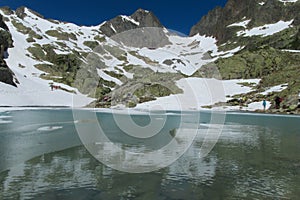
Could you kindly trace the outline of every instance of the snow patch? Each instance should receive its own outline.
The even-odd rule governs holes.
[[[113,25],[111,23],[110,26],[111,28],[116,34],[117,32]]]
[[[245,20],[245,21],[234,23],[227,26],[228,27],[234,27],[238,26],[246,28],[248,24],[249,24],[251,20]]]
[[[245,30],[237,32],[237,36],[249,37],[254,36],[262,36],[264,37],[275,34],[276,33],[284,30],[290,27],[294,20],[289,20],[291,21],[280,21],[274,24],[267,24],[263,26],[257,27],[254,28],[249,30]]]
[[[296,50],[286,49],[281,50],[284,51],[294,53],[300,53],[300,50]]]
[[[146,64],[146,66],[158,71],[166,70],[166,72],[171,72],[178,71],[186,75],[191,75],[204,65],[215,60],[217,58],[209,58],[209,56],[205,56],[209,51],[213,52],[217,52],[218,48],[216,44],[216,39],[212,37],[201,36],[198,34],[192,37],[183,37],[176,35],[170,35],[168,40],[172,43],[161,48],[153,49],[144,48],[137,51],[138,54],[149,58],[153,61],[157,63],[156,66],[153,64]],[[172,65],[168,65],[164,63],[167,60],[172,60],[173,64]],[[203,57],[208,57],[204,59]],[[133,60],[132,58],[129,60]]]
[[[0,124],[6,124],[13,123],[13,121],[0,119]]]
[[[242,110],[252,111],[259,110],[263,110],[263,103],[262,101],[260,102],[255,102],[248,104],[248,107],[243,107]],[[268,110],[271,106],[271,102],[267,101],[266,102],[266,110]]]
[[[117,84],[118,85],[122,85],[123,83],[118,79],[110,76],[104,72],[103,71],[102,69],[97,69],[98,75],[102,78],[107,81],[111,81]]]
[[[275,86],[272,87],[264,92],[260,93],[260,94],[264,95],[268,95],[269,93],[276,92],[280,92],[288,88],[288,84],[286,83],[287,84],[282,84]]]
[[[280,0],[278,1],[285,3],[283,4],[290,3],[294,3],[298,1],[299,0]]]
[[[225,51],[215,52],[210,55],[212,56],[216,57],[214,56],[225,58],[231,57],[232,56],[236,53],[242,50],[243,48],[244,50],[244,45],[243,47],[239,46],[240,47],[237,47],[231,50],[227,51],[223,52]]]
[[[128,21],[138,26],[141,24],[130,17],[123,15],[121,15],[123,21]]]
[[[261,80],[257,79],[241,80],[221,80],[202,78],[185,78],[178,81],[177,82],[178,87],[184,91],[183,94],[170,95],[170,96],[158,98],[157,100],[153,101],[147,102],[137,105],[136,109],[163,110],[199,110],[204,106],[212,105],[219,102],[226,102],[227,100],[226,96],[232,96],[238,94],[248,93],[248,92],[252,91],[252,87],[243,86],[238,83],[252,82],[257,83]]]
[[[44,126],[46,127],[41,127],[37,129],[37,131],[41,131],[46,132],[55,131],[56,130],[63,129],[63,127],[61,126]]]

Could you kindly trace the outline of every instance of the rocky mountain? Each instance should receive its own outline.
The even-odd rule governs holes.
[[[236,35],[237,31],[263,26],[267,24],[274,24],[280,21],[293,21],[289,24],[296,27],[300,25],[300,16],[299,12],[300,8],[300,1],[282,0],[243,0],[242,2],[238,0],[228,0],[224,8],[218,7],[211,11],[199,21],[196,25],[191,28],[190,35],[192,36],[198,33],[201,35],[208,35],[216,37],[218,39],[218,43],[220,44],[236,39]],[[295,31],[299,34],[299,29]],[[251,43],[251,40],[248,40],[248,43]],[[236,24],[240,22],[242,24]]]
[[[158,18],[151,12],[146,10],[140,9],[137,10],[137,11],[130,16],[126,16],[122,15],[116,17],[108,21],[102,23],[100,29],[105,35],[109,37],[116,34],[133,29],[145,27],[158,27],[163,28],[163,26],[160,22]]]
[[[224,8],[219,7],[211,11],[192,28],[190,37],[182,37],[169,32],[152,12],[141,9],[129,16],[121,15],[93,27],[79,26],[75,24],[48,19],[28,8],[23,7],[14,11],[6,7],[0,9],[1,18],[0,23],[1,64],[0,79],[0,89],[1,106],[39,105],[70,106],[84,106],[109,107],[123,105],[129,107],[150,107],[156,103],[170,105],[173,97],[185,97],[185,103],[190,101],[190,92],[194,91],[198,105],[187,104],[185,109],[193,109],[230,106],[240,106],[247,110],[253,105],[260,105],[260,101],[265,98],[271,103],[276,95],[284,96],[287,107],[296,104],[298,91],[300,87],[299,78],[299,34],[299,2],[295,0],[247,0],[243,1],[229,0]],[[225,85],[223,98],[219,98],[219,92],[215,95],[216,99],[210,101],[205,98],[219,90],[215,90],[205,93],[201,85],[215,79],[210,78],[227,79],[218,83]]]
[[[3,82],[11,85],[16,86],[16,82],[14,80],[14,75],[7,65],[4,59],[8,56],[6,52],[9,47],[12,47],[12,41],[11,36],[9,32],[9,30],[5,23],[4,23],[2,15],[0,15],[0,82]]]
[[[207,64],[213,60],[207,52],[217,52],[216,40],[211,37],[198,36],[185,38],[169,33],[151,12],[140,9],[130,16],[119,16],[112,20],[93,27],[86,27],[64,22],[46,19],[41,15],[27,8],[22,7],[14,11],[7,8],[1,8],[0,11],[12,37],[13,46],[4,52],[9,55],[5,60],[19,82],[16,89],[1,84],[1,87],[5,94],[1,105],[19,105],[19,101],[14,102],[10,101],[16,94],[21,93],[23,99],[29,99],[20,103],[24,105],[27,101],[32,105],[54,105],[52,104],[59,105],[66,105],[57,99],[52,97],[54,93],[50,89],[51,85],[60,86],[61,99],[71,98],[74,92],[81,98],[88,94],[86,101],[79,102],[79,106],[85,105],[93,99],[97,98],[97,106],[105,107],[120,104],[134,106],[139,103],[182,91],[176,85],[176,81],[185,76],[192,76],[202,65]],[[108,25],[113,29],[117,29],[114,35],[110,32],[105,31]],[[31,93],[39,94],[40,99],[32,99]],[[103,103],[103,99],[109,97],[111,101]],[[72,104],[72,99],[68,105]]]

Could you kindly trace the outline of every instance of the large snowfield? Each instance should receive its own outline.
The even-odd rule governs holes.
[[[199,110],[206,109],[202,107],[209,106],[221,102],[225,102],[232,98],[229,96],[240,94],[244,94],[252,91],[252,87],[243,86],[242,82],[243,83],[259,83],[260,79],[236,80],[223,80],[200,78],[187,78],[178,80],[177,85],[184,91],[183,94],[178,94],[159,98],[155,101],[148,102],[141,104],[137,106],[138,109],[155,110]],[[242,109],[252,111],[259,109],[263,109],[261,101],[256,104],[253,102],[250,107]],[[224,107],[216,107],[213,109],[220,110],[238,110],[241,108],[230,106]],[[268,101],[268,107],[270,104]]]

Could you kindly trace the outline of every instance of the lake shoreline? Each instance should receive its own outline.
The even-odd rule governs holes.
[[[71,109],[80,110],[91,110],[99,112],[104,111],[114,110],[115,111],[120,111],[149,112],[149,110],[145,109],[124,108],[92,108],[80,107],[76,108],[68,106],[0,106],[0,112],[11,111],[26,110],[35,109],[33,110],[40,109],[68,109],[73,110]],[[211,109],[201,109],[197,110],[195,109],[187,110],[183,110],[181,111],[188,112],[223,112],[230,113],[259,114],[283,115],[285,115],[292,116],[290,115],[300,116],[300,108],[299,108],[294,111],[290,111],[282,109],[269,109],[265,111],[261,110],[257,110],[253,111],[249,110],[231,109],[232,110],[224,109],[217,109],[219,110]],[[173,112],[177,112],[180,110],[163,110],[163,111]],[[152,110],[154,112],[159,111],[161,110]]]

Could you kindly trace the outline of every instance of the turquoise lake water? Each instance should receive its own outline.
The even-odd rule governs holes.
[[[165,119],[164,125],[158,134],[147,139],[136,139],[123,132],[114,121],[113,114],[105,112],[81,111],[83,116],[87,113],[93,112],[96,117],[96,121],[75,119],[71,109],[36,109],[34,110],[10,111],[0,112],[0,199],[150,199],[287,199],[299,199],[300,195],[300,116],[271,115],[261,114],[230,112],[225,115],[220,114],[225,120],[216,144],[206,157],[199,156],[205,138],[201,131],[206,131],[210,128],[214,129],[216,124],[211,124],[212,113],[208,112],[180,112],[168,111],[166,115],[158,112],[153,114],[157,120]],[[82,126],[87,133],[92,130],[95,123],[99,124],[109,139],[124,149],[135,151],[147,151],[160,149],[170,142],[174,138],[179,127],[183,126],[186,135],[192,134],[192,130],[200,130],[187,150],[180,158],[170,165],[153,171],[141,173],[131,173],[119,171],[103,164],[93,157],[82,143],[78,134],[78,126]],[[122,118],[130,118],[141,126],[146,126],[152,121],[147,113],[130,115],[122,114]],[[105,156],[109,159],[115,157],[116,152],[111,149],[106,152]],[[167,158],[172,154],[165,151],[159,159]],[[180,123],[184,120],[190,120],[189,123]],[[178,144],[183,144],[179,137]]]

